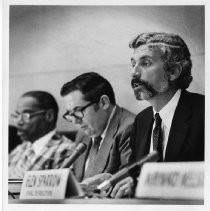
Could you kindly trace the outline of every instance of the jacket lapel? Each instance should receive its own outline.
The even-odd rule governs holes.
[[[110,150],[115,139],[115,135],[117,131],[121,115],[122,111],[122,109],[118,106],[117,106],[114,114],[111,120],[106,133],[105,137],[99,150],[98,155],[96,158],[96,162],[95,160],[96,165],[95,165],[93,170],[94,174],[102,173],[105,168],[109,157]]]
[[[165,157],[165,161],[169,161],[176,160],[176,159],[179,155],[179,153],[184,143],[185,138],[188,131],[189,125],[188,121],[190,117],[191,113],[191,107],[189,101],[188,103],[187,94],[189,94],[185,91],[182,91],[177,107],[175,111],[169,135],[168,143],[167,145]]]
[[[76,177],[79,182],[82,181],[83,177],[84,177],[85,165],[86,160],[91,146],[91,138],[82,133],[78,132],[78,136],[76,142],[77,140],[77,144],[81,143],[85,143],[87,145],[87,149],[86,150],[75,162],[74,168],[74,172]]]
[[[143,134],[139,137],[142,137],[141,140],[139,140],[136,142],[140,141],[141,145],[140,143],[139,147],[137,147],[136,148],[137,152],[136,152],[138,160],[139,159],[140,159],[144,156],[149,153],[151,140],[152,128],[154,120],[153,117],[153,113],[152,106],[145,117],[144,125],[143,126],[141,122],[140,124],[142,128],[138,128],[139,132]],[[137,146],[138,146],[138,144],[137,142]]]

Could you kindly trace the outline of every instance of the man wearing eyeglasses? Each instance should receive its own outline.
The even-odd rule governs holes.
[[[9,155],[9,178],[23,178],[25,171],[30,170],[38,170],[45,169],[58,168],[62,163],[64,159],[70,155],[73,149],[73,142],[65,137],[60,135],[56,133],[56,125],[58,113],[58,106],[56,101],[52,95],[46,92],[42,91],[31,91],[22,95],[18,101],[15,113],[11,115],[17,128],[17,134],[20,138],[23,143],[16,147]]]
[[[89,72],[90,73],[85,73],[75,78],[71,81],[63,85],[61,91],[61,95],[64,99],[66,105],[67,111],[63,116],[67,121],[74,123],[73,124],[77,127],[79,131],[76,137],[76,144],[83,142],[87,144],[88,148],[75,162],[73,168],[74,168],[74,172],[78,181],[84,181],[84,179],[90,178],[96,175],[99,175],[98,179],[99,183],[104,177],[102,176],[109,176],[117,171],[127,165],[131,152],[129,138],[132,123],[134,119],[135,115],[127,110],[116,105],[115,95],[111,85],[107,80],[97,73]]]

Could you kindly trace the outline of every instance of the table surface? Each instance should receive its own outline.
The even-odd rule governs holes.
[[[106,199],[94,198],[87,198],[89,199],[84,198],[80,199],[76,198],[70,198],[68,199],[50,199],[52,200],[46,199],[31,199],[25,200],[21,199],[9,199],[9,204],[57,204],[159,204],[178,205],[204,205],[204,200],[186,200],[166,199],[110,199],[104,198]]]

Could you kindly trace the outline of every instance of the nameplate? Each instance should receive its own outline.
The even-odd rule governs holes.
[[[31,171],[27,171],[25,174],[22,185],[20,195],[20,199],[65,199],[67,184],[70,170],[68,169],[58,169],[54,170],[49,170]]]
[[[204,162],[179,162],[171,163],[146,163],[142,168],[136,190],[136,198],[152,198],[175,199],[204,199]]]

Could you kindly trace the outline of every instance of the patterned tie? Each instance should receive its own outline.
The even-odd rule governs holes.
[[[99,136],[95,138],[94,137],[94,142],[90,150],[89,156],[89,160],[87,168],[85,174],[85,178],[87,178],[93,176],[94,174],[93,170],[95,165],[96,165],[95,162],[96,157],[99,149],[100,143],[102,139],[102,138],[103,137]]]
[[[155,117],[155,126],[153,130],[153,149],[154,151],[158,151],[159,152],[159,156],[160,156],[159,162],[162,162],[163,160],[163,149],[162,142],[163,142],[162,138],[162,134],[161,125],[162,119],[160,117],[159,113],[156,113],[154,119]]]

